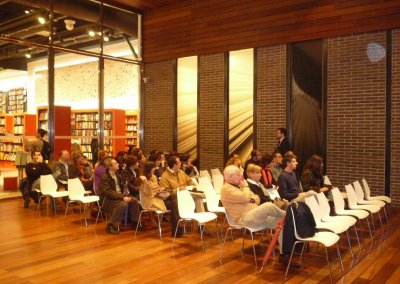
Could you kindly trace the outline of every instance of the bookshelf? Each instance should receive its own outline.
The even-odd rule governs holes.
[[[8,99],[7,109],[7,113],[13,114],[26,112],[27,110],[27,89],[23,88],[16,88],[14,89],[10,89],[8,92],[8,96],[7,101]]]
[[[71,134],[74,139],[78,140],[81,146],[81,150],[82,154],[87,156],[89,160],[92,160],[92,155],[90,146],[92,138],[98,137],[99,126],[98,122],[99,118],[98,114],[98,110],[76,110],[71,113]],[[105,139],[104,144],[104,148],[115,156],[117,152],[123,150],[125,146],[125,126],[122,121],[125,121],[125,111],[114,109],[104,110],[104,135]]]
[[[0,92],[0,113],[4,113],[5,115],[7,108],[7,92],[1,91]]]
[[[55,153],[56,156],[63,150],[71,151],[71,107],[67,106],[54,106],[54,138],[55,136],[54,145],[54,149],[51,149],[52,153]],[[37,107],[37,128],[41,128],[48,131],[48,107]]]
[[[125,134],[127,138],[126,139],[126,150],[128,150],[130,146],[131,147],[139,147],[138,138],[138,112],[136,111],[127,111],[125,117]]]
[[[15,161],[15,159],[17,152],[24,151],[25,146],[23,142],[23,138],[30,136],[35,136],[36,132],[35,125],[36,115],[32,114],[15,114],[13,115],[6,115],[0,116],[0,160]]]

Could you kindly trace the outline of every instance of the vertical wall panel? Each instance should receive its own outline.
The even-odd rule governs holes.
[[[391,155],[391,191],[392,201],[395,206],[400,207],[400,138],[400,28],[392,31],[392,124],[391,147],[392,154]]]

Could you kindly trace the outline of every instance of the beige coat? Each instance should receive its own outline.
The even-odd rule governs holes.
[[[243,214],[255,208],[260,204],[260,200],[259,196],[254,194],[249,188],[250,187],[245,187],[241,189],[235,186],[225,182],[221,189],[221,201],[229,215],[233,218],[235,222],[238,222],[242,215]],[[250,203],[249,201],[252,197],[255,201],[255,203]]]
[[[160,188],[155,175],[151,175],[153,176],[148,180],[144,178],[143,177],[142,182],[139,189],[140,191],[141,198],[141,202],[142,206],[146,209],[148,208],[162,210],[162,211],[166,211],[167,209],[163,200],[157,197],[156,196],[158,187],[159,188]]]

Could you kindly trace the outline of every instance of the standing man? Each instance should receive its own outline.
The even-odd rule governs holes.
[[[278,179],[278,184],[279,188],[278,191],[281,198],[285,199],[291,202],[304,202],[305,198],[314,195],[318,194],[312,190],[305,192],[304,193],[302,189],[296,175],[295,170],[298,164],[296,159],[298,158],[293,155],[286,155],[283,159],[283,167],[284,169],[280,175]]]
[[[287,130],[284,128],[278,128],[276,131],[276,138],[278,141],[277,146],[275,150],[276,152],[280,152],[283,157],[286,153],[287,152],[292,150],[291,147],[291,146],[286,136],[287,136]]]

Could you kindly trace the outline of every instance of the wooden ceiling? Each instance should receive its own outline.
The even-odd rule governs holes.
[[[123,8],[131,10],[138,10],[143,12],[167,6],[178,3],[179,2],[186,1],[184,0],[106,0],[103,2],[107,3]]]

